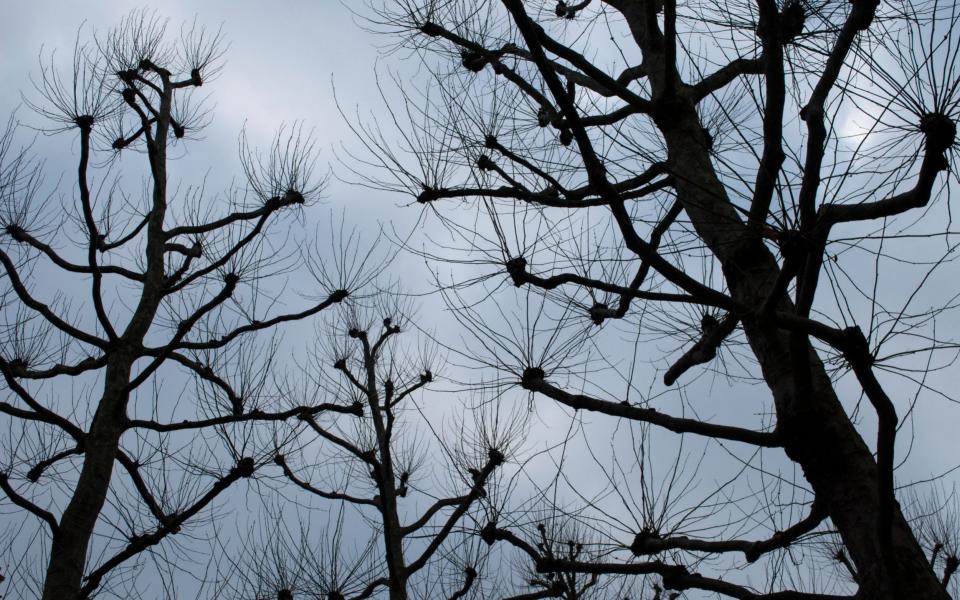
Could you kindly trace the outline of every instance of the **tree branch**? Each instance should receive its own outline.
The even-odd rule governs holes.
[[[251,421],[282,421],[294,417],[304,419],[305,415],[311,417],[322,412],[332,412],[362,416],[362,405],[358,402],[347,405],[325,403],[312,406],[299,406],[283,411],[271,413],[266,413],[259,410],[254,410],[238,415],[227,415],[200,420],[190,421],[185,420],[177,423],[160,423],[153,421],[130,419],[125,426],[129,429],[138,428],[161,432],[167,432],[198,429],[221,425]]]
[[[662,538],[655,534],[645,531],[638,533],[630,547],[631,552],[638,557],[676,549],[682,550],[713,553],[724,552],[742,552],[749,563],[755,562],[764,554],[774,550],[788,547],[801,536],[813,530],[823,522],[828,516],[825,508],[814,501],[807,517],[783,531],[778,531],[769,538],[761,541],[733,540],[721,540],[717,541],[696,539],[687,537],[672,537]]]
[[[691,433],[714,438],[741,442],[762,447],[781,447],[780,437],[776,433],[756,431],[732,426],[718,425],[691,419],[668,416],[651,408],[643,408],[620,402],[601,400],[578,394],[571,394],[546,382],[542,370],[527,368],[520,384],[525,389],[540,393],[571,408],[587,410],[653,424],[677,433]]]
[[[175,347],[180,349],[199,350],[209,350],[223,347],[239,336],[249,333],[266,329],[285,322],[301,320],[318,313],[327,308],[344,300],[348,295],[347,290],[336,290],[330,294],[326,300],[309,309],[300,312],[276,316],[268,320],[249,324],[241,326],[222,336],[218,339],[199,342],[178,342]],[[148,352],[158,352],[160,349],[149,349]]]
[[[88,598],[99,586],[104,576],[117,566],[148,548],[157,544],[172,533],[177,533],[184,522],[202,510],[231,485],[242,478],[250,477],[256,468],[253,458],[243,458],[225,475],[217,480],[205,494],[191,506],[184,510],[169,516],[167,522],[158,527],[154,532],[132,537],[127,547],[106,561],[85,577],[86,582],[80,590],[80,598]]]
[[[663,379],[665,385],[670,386],[682,375],[692,367],[710,362],[715,358],[717,351],[723,342],[736,328],[740,319],[732,313],[727,313],[719,322],[703,328],[702,337],[676,361],[666,372]]]
[[[53,326],[70,336],[78,340],[105,350],[110,345],[107,341],[74,327],[59,317],[45,304],[33,298],[22,282],[14,264],[7,254],[0,249],[0,263],[2,263],[14,290],[21,302],[31,309],[38,313]]]
[[[8,475],[0,471],[0,487],[12,502],[16,505],[26,510],[37,517],[46,522],[50,529],[52,534],[56,534],[59,528],[56,518],[49,512],[36,505],[17,493],[10,485]]]
[[[323,498],[333,500],[340,500],[359,505],[367,505],[379,507],[380,503],[372,499],[362,498],[343,493],[335,492],[327,492],[314,487],[296,476],[287,464],[284,456],[278,453],[273,461],[280,467],[287,478],[302,489]]]
[[[430,542],[419,558],[412,562],[407,568],[407,573],[411,574],[417,572],[425,566],[431,557],[445,540],[455,525],[466,512],[474,501],[480,497],[483,492],[486,482],[495,469],[503,464],[504,456],[497,449],[490,449],[488,461],[475,477],[474,485],[468,494],[464,496],[438,532],[434,534]]]

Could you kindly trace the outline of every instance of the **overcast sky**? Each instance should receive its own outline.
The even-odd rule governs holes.
[[[225,55],[226,65],[218,79],[202,90],[211,94],[214,121],[205,132],[206,141],[188,150],[208,163],[189,166],[235,169],[237,136],[244,124],[253,142],[267,142],[280,125],[300,121],[315,132],[323,151],[320,162],[332,161],[331,146],[351,136],[337,110],[332,93],[334,82],[346,110],[352,111],[357,104],[377,97],[373,72],[378,56],[377,46],[387,41],[363,30],[345,5],[335,1],[266,3],[243,0],[232,2],[195,2],[171,1],[153,5],[159,15],[168,18],[172,30],[195,18],[209,29],[221,27],[229,46]],[[21,93],[36,100],[30,79],[38,74],[38,56],[55,51],[64,60],[69,58],[79,29],[81,40],[89,40],[91,29],[103,31],[117,24],[132,9],[145,5],[128,2],[66,2],[43,0],[35,2],[4,2],[0,22],[0,113],[5,115],[22,103]],[[330,190],[329,199],[339,205],[345,193],[360,197],[359,190],[339,187]],[[28,125],[42,122],[24,106],[17,117]],[[399,55],[389,61],[392,69],[403,68]],[[51,146],[64,147],[65,139],[61,136]]]
[[[322,149],[321,164],[334,161],[333,148],[341,142],[355,143],[333,100],[334,83],[342,106],[351,114],[358,105],[363,115],[380,104],[373,70],[410,72],[419,65],[405,62],[402,53],[383,57],[377,49],[389,41],[366,30],[342,3],[334,1],[272,2],[237,0],[229,2],[168,1],[155,6],[174,28],[195,18],[209,28],[221,27],[229,45],[225,57],[226,65],[218,79],[208,85],[214,120],[205,133],[205,141],[192,143],[173,172],[193,184],[205,176],[218,185],[238,175],[237,136],[245,123],[252,142],[266,144],[280,125],[301,121],[307,129],[313,129]],[[0,22],[0,119],[20,105],[17,118],[27,126],[42,123],[22,102],[20,93],[35,99],[29,77],[38,73],[38,57],[55,49],[65,57],[71,52],[78,29],[84,27],[80,38],[89,40],[89,29],[106,30],[140,4],[127,2],[74,2],[46,0],[18,1],[3,0]],[[900,476],[906,479],[924,479],[952,467],[960,450],[960,439],[955,434],[957,410],[944,403],[936,411],[917,411],[917,428],[924,432]],[[348,185],[333,179],[326,193],[326,206],[316,210],[344,210],[348,222],[368,224],[393,221],[403,230],[409,230],[420,215],[418,207],[403,208],[411,199]],[[50,138],[39,136],[35,143],[36,153],[47,158],[47,173],[65,173],[74,169],[75,135],[69,133]],[[748,399],[768,395],[763,386],[743,387],[709,418],[720,414],[727,422],[730,410],[752,414]],[[724,396],[724,383],[708,378],[690,389]],[[540,413],[545,423],[552,415],[562,419],[561,411]],[[572,459],[588,467],[590,462],[581,455]],[[874,431],[866,426],[865,437],[873,439]],[[419,264],[416,259],[407,257],[404,265]],[[858,393],[848,385],[842,390],[850,395]],[[422,290],[424,278],[413,278]],[[913,393],[907,387],[894,392]]]
[[[417,69],[416,58],[405,62],[405,55],[397,53],[385,57],[377,50],[391,41],[365,30],[347,6],[364,11],[362,2],[312,1],[289,1],[269,3],[260,1],[200,2],[172,0],[152,5],[175,28],[194,19],[211,29],[221,27],[229,46],[225,55],[225,67],[217,80],[203,89],[211,94],[213,121],[205,132],[205,141],[188,145],[186,158],[173,166],[174,173],[193,183],[206,174],[215,183],[228,181],[238,174],[237,137],[244,124],[254,143],[266,143],[280,125],[300,121],[314,132],[322,148],[321,165],[334,162],[333,146],[356,143],[334,103],[334,83],[343,108],[351,113],[358,108],[362,115],[376,109],[380,103],[373,70],[408,72]],[[55,50],[62,58],[68,58],[79,29],[81,40],[88,40],[91,29],[103,31],[143,4],[130,2],[68,2],[60,0],[4,1],[0,23],[0,117],[19,107],[17,118],[27,125],[40,125],[43,121],[22,104],[21,94],[37,99],[29,78],[38,74],[38,58]],[[409,229],[420,214],[417,208],[402,209],[411,199],[351,186],[333,179],[326,193],[328,208],[345,209],[348,221],[370,225],[372,220],[397,222]],[[944,442],[957,450],[956,439],[950,435],[952,420],[920,415],[928,431],[935,431],[939,444],[922,445],[915,450],[922,459],[911,461],[911,472],[932,474],[951,465],[953,453],[937,448]],[[47,174],[72,171],[76,148],[70,133],[36,140],[36,152],[47,158]]]

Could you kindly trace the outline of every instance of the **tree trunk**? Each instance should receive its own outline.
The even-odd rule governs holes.
[[[84,570],[89,542],[107,494],[122,434],[125,429],[131,370],[146,335],[152,324],[161,299],[164,282],[164,244],[166,240],[163,225],[166,212],[166,143],[171,107],[172,88],[165,87],[160,106],[160,115],[157,120],[154,146],[148,148],[153,185],[145,251],[146,269],[141,296],[128,324],[110,351],[105,374],[104,391],[85,439],[84,463],[70,502],[61,517],[58,529],[53,538],[42,600],[72,600],[78,597],[83,583]],[[85,163],[81,163],[81,178],[85,170]]]
[[[82,584],[89,542],[107,494],[123,428],[131,363],[128,358],[107,367],[103,395],[85,440],[84,462],[72,497],[61,517],[58,529],[53,537],[42,600],[70,600],[78,597]]]
[[[383,508],[385,551],[390,584],[389,585],[389,600],[407,600],[407,572],[401,537],[399,534],[400,528],[396,501],[395,497],[391,500],[386,501]]]
[[[742,316],[743,329],[773,396],[779,433],[783,435],[786,454],[802,467],[805,477],[838,530],[857,570],[861,599],[949,599],[897,505],[893,509],[890,556],[885,554],[879,529],[880,493],[877,462],[841,405],[822,363],[807,337],[792,336],[760,316]],[[716,174],[695,105],[681,85],[669,102],[663,101],[671,83],[679,80],[666,60],[664,37],[646,17],[646,3],[606,0],[625,15],[634,38],[643,51],[654,101],[659,107],[653,117],[667,144],[669,169],[676,182],[676,194],[698,234],[720,262],[732,297],[744,306],[763,306],[780,274],[780,266],[759,235],[740,218]],[[779,310],[793,311],[792,303],[785,297],[779,304]],[[795,358],[806,353],[806,360]]]
[[[786,454],[801,467],[818,500],[823,502],[857,569],[861,598],[899,600],[904,598],[949,599],[897,505],[893,510],[891,562],[886,561],[878,528],[880,504],[877,463],[840,403],[822,363],[807,339],[801,345],[809,356],[809,385],[793,359],[790,335],[768,321],[750,315],[742,319],[745,335],[761,367],[763,376],[773,395],[779,432],[784,436]],[[696,113],[691,103],[675,115],[670,124],[661,127],[668,146],[670,168],[677,182],[677,194],[696,230],[720,261],[732,296],[745,306],[761,306],[773,287],[780,271],[776,260],[759,236],[749,230],[735,211],[713,169]],[[794,308],[787,299],[780,306],[788,311]]]

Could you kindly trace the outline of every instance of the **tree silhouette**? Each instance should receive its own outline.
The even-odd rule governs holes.
[[[492,398],[475,409],[454,408],[460,417],[440,423],[425,401],[431,395],[448,406],[459,400],[450,390],[427,391],[438,382],[440,364],[436,344],[411,343],[415,329],[412,307],[400,295],[383,292],[368,306],[346,305],[318,331],[319,343],[309,363],[299,365],[306,382],[290,390],[291,395],[323,396],[356,409],[352,414],[305,415],[283,439],[290,440],[274,457],[278,479],[287,481],[280,513],[308,496],[337,509],[337,522],[327,525],[323,536],[306,535],[319,516],[316,511],[304,512],[294,535],[285,532],[290,520],[279,517],[271,535],[265,536],[224,577],[235,596],[256,598],[313,597],[341,600],[386,597],[393,599],[478,597],[478,583],[486,558],[485,544],[471,533],[501,498],[500,472],[524,434],[524,419],[513,411],[500,411]],[[262,555],[278,557],[264,565]]]
[[[13,119],[0,141],[0,184],[3,340],[0,367],[5,382],[1,407],[4,431],[0,488],[15,520],[28,512],[46,527],[25,543],[20,533],[4,539],[8,586],[25,596],[31,589],[47,600],[86,598],[103,591],[127,598],[139,595],[139,560],[194,523],[208,520],[210,508],[230,487],[272,461],[274,441],[262,431],[293,417],[305,419],[328,412],[355,413],[355,405],[315,401],[297,406],[270,393],[275,341],[262,335],[289,322],[305,320],[347,299],[370,275],[354,241],[346,240],[338,258],[311,260],[317,294],[292,312],[280,311],[275,299],[285,274],[302,262],[286,216],[315,200],[323,182],[313,174],[314,144],[298,126],[281,132],[267,154],[240,144],[246,185],[215,196],[200,187],[181,188],[171,176],[171,155],[200,131],[208,117],[195,94],[219,73],[223,48],[222,35],[187,23],[176,36],[157,15],[139,10],[86,46],[78,43],[67,71],[42,58],[36,99],[26,102],[46,119],[45,133],[67,135],[78,153],[75,180],[60,206],[40,163],[15,146]],[[116,172],[122,168],[146,180],[142,190],[126,190]],[[161,550],[148,559],[162,563],[166,555]]]
[[[515,546],[543,575],[656,576],[659,596],[692,589],[734,598],[812,598],[851,595],[860,598],[946,598],[957,559],[918,536],[901,509],[894,469],[912,441],[897,435],[914,407],[952,397],[927,382],[956,355],[950,206],[960,95],[958,8],[951,2],[806,1],[592,0],[565,2],[403,0],[376,4],[370,27],[396,37],[395,49],[419,54],[431,71],[429,83],[398,98],[383,94],[400,142],[377,123],[352,121],[365,150],[346,156],[361,183],[411,194],[439,224],[431,232],[440,249],[423,254],[459,265],[444,291],[478,341],[476,359],[503,372],[503,379],[576,412],[608,415],[625,427],[681,434],[738,457],[740,474],[764,478],[762,491],[741,498],[718,491],[726,507],[711,526],[686,535],[669,510],[655,520],[657,494],[642,496],[631,537],[614,515],[582,497],[592,517],[580,516],[606,535],[605,548],[581,555],[546,550],[553,542],[509,515],[482,528],[484,541]],[[619,379],[600,373],[596,363],[630,365],[623,337],[674,342],[666,357],[651,357],[668,389],[637,397],[633,367]],[[814,541],[827,539],[837,576],[803,582],[783,574]],[[766,390],[753,409],[735,408],[727,396],[756,398],[756,392],[723,394],[693,385],[697,372],[725,374],[731,382],[763,381]],[[508,311],[504,283],[543,294],[543,308],[524,322]],[[629,505],[631,478],[613,468],[606,472],[607,492]],[[466,296],[473,285],[483,299],[497,294],[498,309]],[[761,564],[771,574],[760,588],[751,576]],[[770,492],[792,488],[789,502],[773,502]],[[636,454],[656,449],[647,437],[635,442]],[[627,395],[614,391],[615,381],[626,381]],[[765,469],[770,460],[795,469]]]

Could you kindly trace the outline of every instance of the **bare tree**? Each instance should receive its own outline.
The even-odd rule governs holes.
[[[285,288],[284,279],[302,260],[292,232],[301,208],[315,200],[323,182],[314,174],[314,143],[298,126],[284,130],[266,154],[241,143],[241,159],[247,183],[222,195],[210,195],[203,186],[181,187],[171,175],[171,155],[195,136],[208,119],[196,91],[211,82],[221,67],[223,36],[187,23],[176,36],[158,16],[141,10],[88,45],[79,44],[66,71],[44,58],[36,85],[40,98],[27,103],[48,120],[45,133],[70,134],[79,159],[62,204],[39,164],[15,146],[13,120],[0,141],[0,185],[3,340],[0,370],[3,376],[3,450],[0,480],[6,511],[35,516],[44,531],[6,535],[7,584],[23,597],[40,590],[45,600],[85,598],[99,593],[131,598],[189,568],[189,552],[168,538],[209,517],[212,505],[232,486],[270,463],[275,445],[271,425],[294,417],[307,420],[327,412],[356,413],[357,406],[315,399],[298,406],[270,393],[276,341],[263,333],[306,319],[343,301],[364,282],[363,253],[350,244],[340,249],[340,260],[315,258],[315,296],[301,300],[303,306],[284,313],[276,295]],[[127,190],[116,173],[121,167],[146,181],[141,190]],[[163,567],[145,584],[137,572],[145,559]]]
[[[336,510],[336,522],[325,527],[326,534],[312,537],[305,533],[317,522],[317,511],[305,511],[295,535],[283,534],[291,519],[277,518],[279,535],[270,536],[225,577],[241,597],[318,597],[336,600],[388,597],[392,599],[484,597],[478,582],[486,557],[485,545],[473,534],[504,496],[499,475],[523,436],[525,419],[513,411],[499,411],[497,399],[488,399],[471,410],[454,390],[435,389],[441,366],[436,343],[407,342],[417,338],[410,302],[383,291],[370,306],[346,305],[316,333],[321,341],[309,362],[300,366],[303,384],[288,391],[291,396],[322,396],[354,409],[350,414],[303,415],[294,431],[281,437],[289,442],[274,457],[280,481],[288,484],[278,513],[311,497]],[[281,557],[263,565],[262,555]]]
[[[762,475],[774,484],[748,496],[726,496],[726,506],[746,515],[769,514],[740,538],[731,523],[685,535],[666,517],[612,540],[596,560],[549,551],[536,532],[490,522],[483,539],[519,547],[542,574],[658,575],[667,590],[696,590],[736,598],[830,598],[820,580],[807,584],[777,575],[760,589],[746,581],[755,563],[784,566],[803,539],[836,538],[837,594],[868,598],[946,598],[957,560],[942,558],[943,547],[925,548],[901,510],[894,478],[898,451],[908,451],[901,417],[952,396],[933,381],[956,357],[954,238],[950,208],[960,95],[960,10],[952,1],[729,1],[621,0],[566,2],[403,0],[374,4],[371,27],[397,36],[397,48],[422,54],[433,84],[385,99],[402,136],[397,144],[377,123],[353,125],[369,152],[355,175],[366,184],[409,193],[443,224],[433,231],[442,249],[426,255],[461,264],[448,288],[466,324],[478,333],[480,358],[531,393],[582,413],[597,413],[696,438],[737,457],[741,473]],[[551,333],[460,296],[474,283],[483,297],[503,293],[503,283],[536,290],[563,309]],[[638,395],[634,367],[615,356],[647,351],[611,344],[607,330],[619,328],[620,339],[673,341],[665,361],[652,356],[667,389]],[[689,383],[703,370],[767,384],[762,398],[745,386],[724,395]],[[554,342],[572,329],[592,355],[589,364]],[[615,380],[590,365],[621,366],[625,395],[614,390]],[[796,466],[796,479],[764,468],[769,459]],[[787,504],[766,501],[773,489],[794,491]],[[727,396],[757,398],[753,409],[736,408]],[[558,353],[528,351],[545,335]],[[628,498],[623,477],[611,493]],[[493,264],[500,277],[475,269]],[[597,509],[596,522],[613,516]]]

